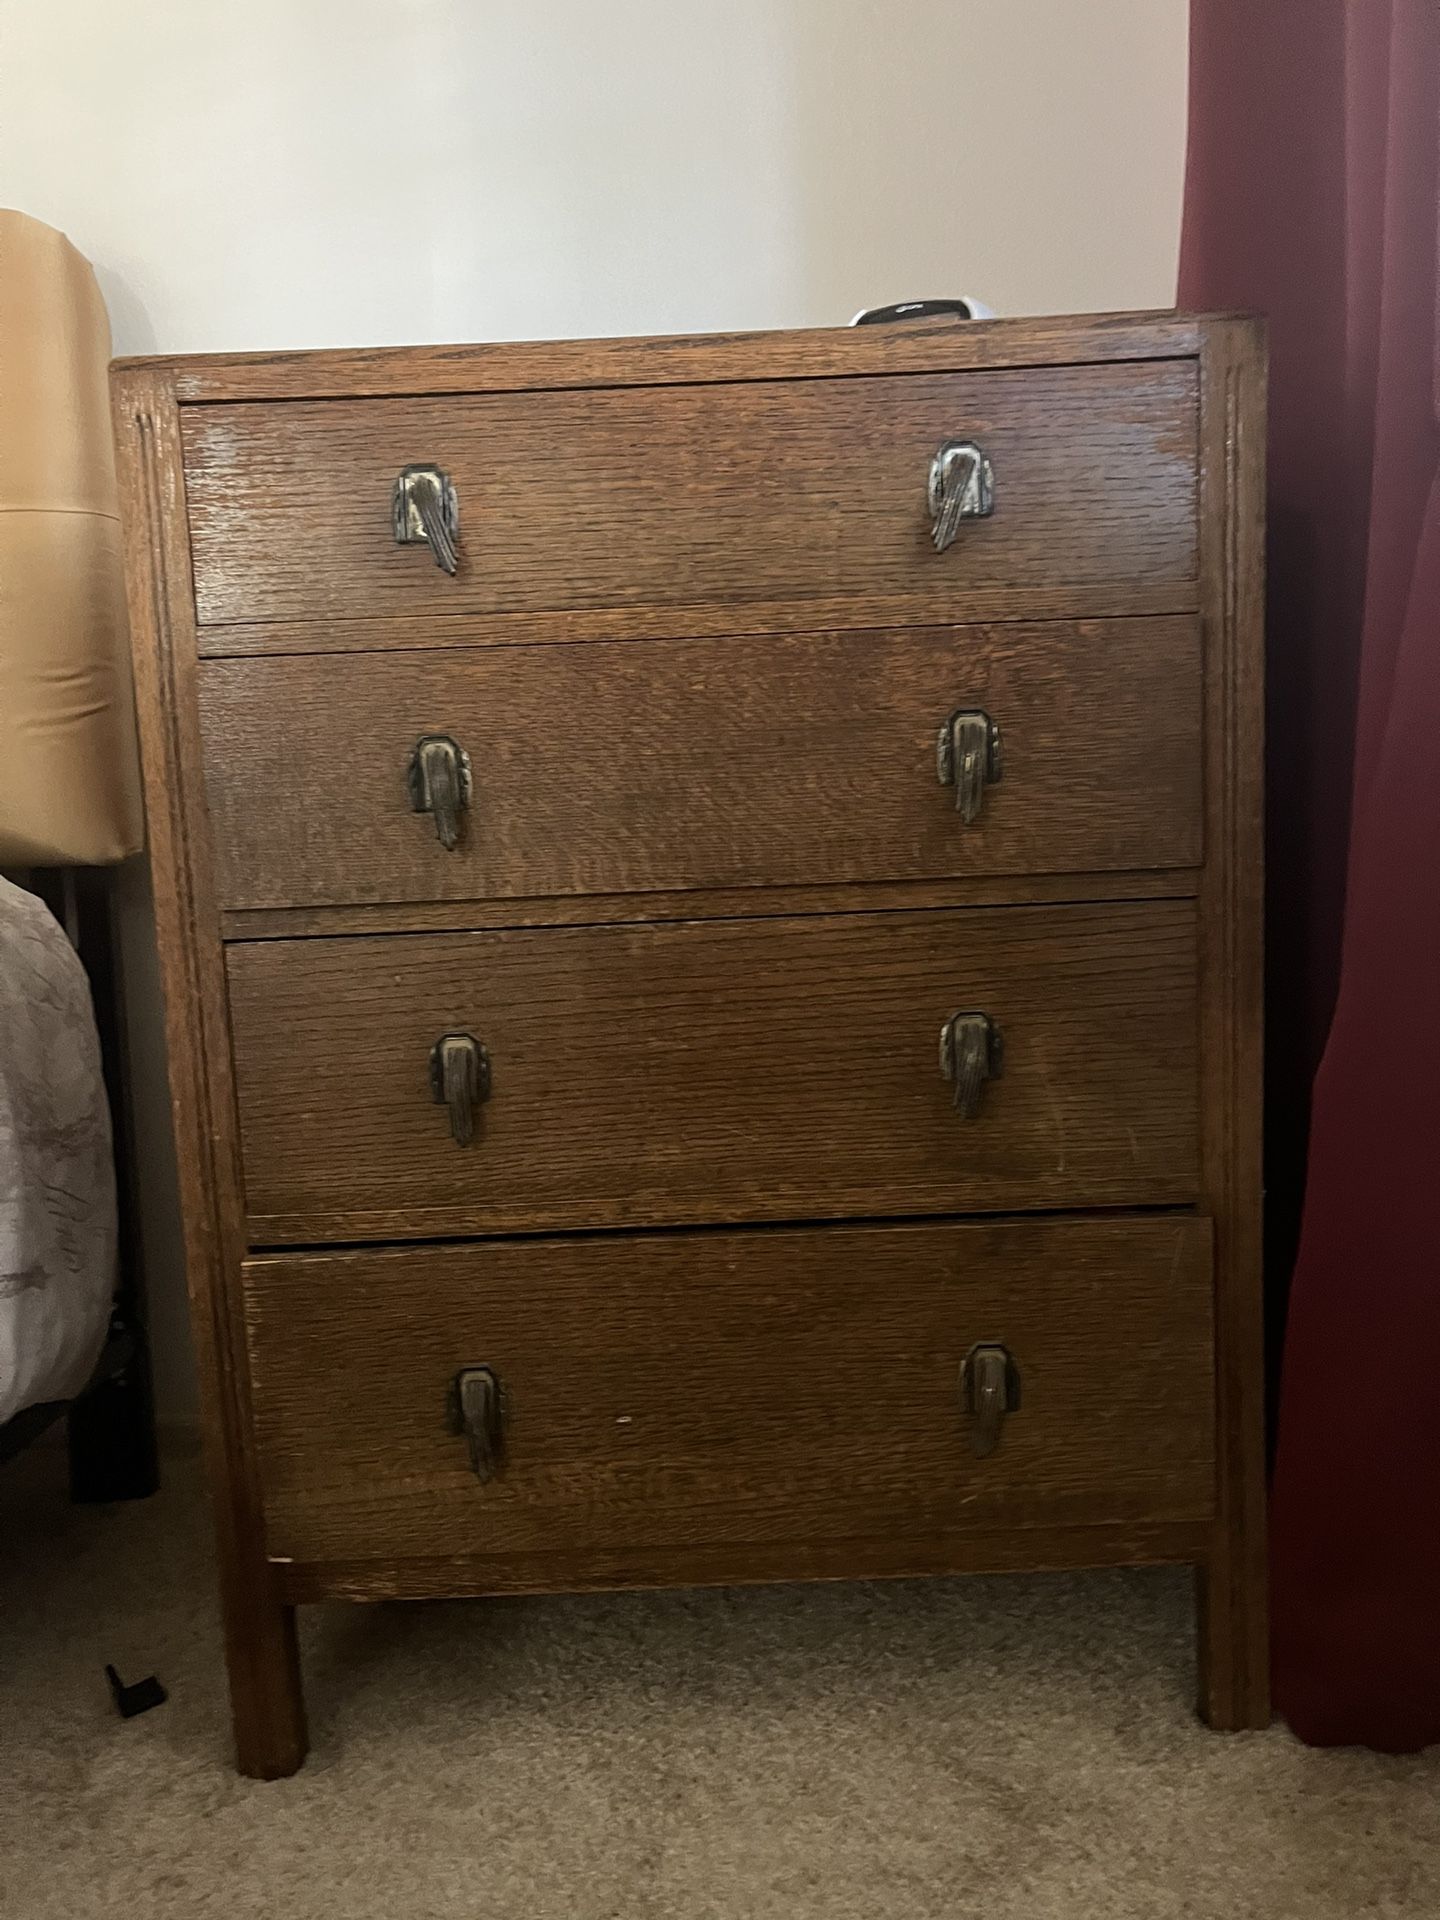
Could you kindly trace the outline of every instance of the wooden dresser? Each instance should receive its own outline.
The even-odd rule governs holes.
[[[149,814],[193,1305],[206,1405],[239,1764],[256,1776],[293,1771],[306,1751],[293,1610],[307,1601],[1175,1562],[1200,1570],[1200,1701],[1217,1727],[1266,1719],[1259,1304],[1262,342],[1251,320],[1154,315],[583,343],[127,361],[114,379]]]

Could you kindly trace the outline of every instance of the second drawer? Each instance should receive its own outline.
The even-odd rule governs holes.
[[[1173,618],[653,642],[203,662],[200,706],[221,905],[234,909],[609,893],[1195,865],[1201,856],[1201,650],[1195,621]],[[1001,761],[971,794],[970,819],[962,817],[959,786],[937,780],[939,731],[956,711],[987,715],[999,731]],[[468,787],[449,834],[440,811],[415,811],[408,772],[420,753],[466,759]]]
[[[1192,1202],[1197,1188],[1196,942],[1191,902],[947,911],[236,943],[227,952],[245,1181],[254,1245],[638,1225]],[[948,1067],[941,1077],[942,1028],[954,1018]],[[972,1078],[974,1117],[956,1109]]]

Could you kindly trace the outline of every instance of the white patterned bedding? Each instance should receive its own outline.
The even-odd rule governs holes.
[[[116,1251],[115,1193],[110,1131],[88,980],[65,935],[41,900],[0,878],[0,1424],[33,1403],[68,1398],[87,1382],[104,1344],[114,1286]]]

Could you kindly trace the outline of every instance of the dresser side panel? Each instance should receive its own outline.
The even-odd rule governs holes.
[[[293,1772],[305,1756],[306,1733],[292,1609],[278,1598],[264,1555],[261,1498],[254,1454],[238,1281],[243,1233],[238,1144],[222,954],[203,796],[195,686],[197,654],[178,414],[172,389],[162,373],[121,369],[114,378],[113,397],[139,730],[189,1293],[202,1395],[205,1447],[213,1500],[238,1760],[243,1772],[267,1778]]]
[[[1201,894],[1202,1195],[1216,1226],[1216,1306],[1218,1518],[1212,1552],[1201,1582],[1201,1693],[1207,1718],[1220,1727],[1261,1726],[1269,1720],[1262,1263],[1264,693],[1264,518],[1266,367],[1263,325],[1258,320],[1224,319],[1206,325],[1201,362],[1201,515],[1203,603],[1207,653],[1206,734],[1206,859]]]

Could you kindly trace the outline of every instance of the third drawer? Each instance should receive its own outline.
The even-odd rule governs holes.
[[[1197,1198],[1196,923],[1191,901],[931,911],[233,943],[227,952],[245,1179],[252,1245],[643,1225],[1184,1203]],[[969,1082],[973,1112],[956,1108]]]

